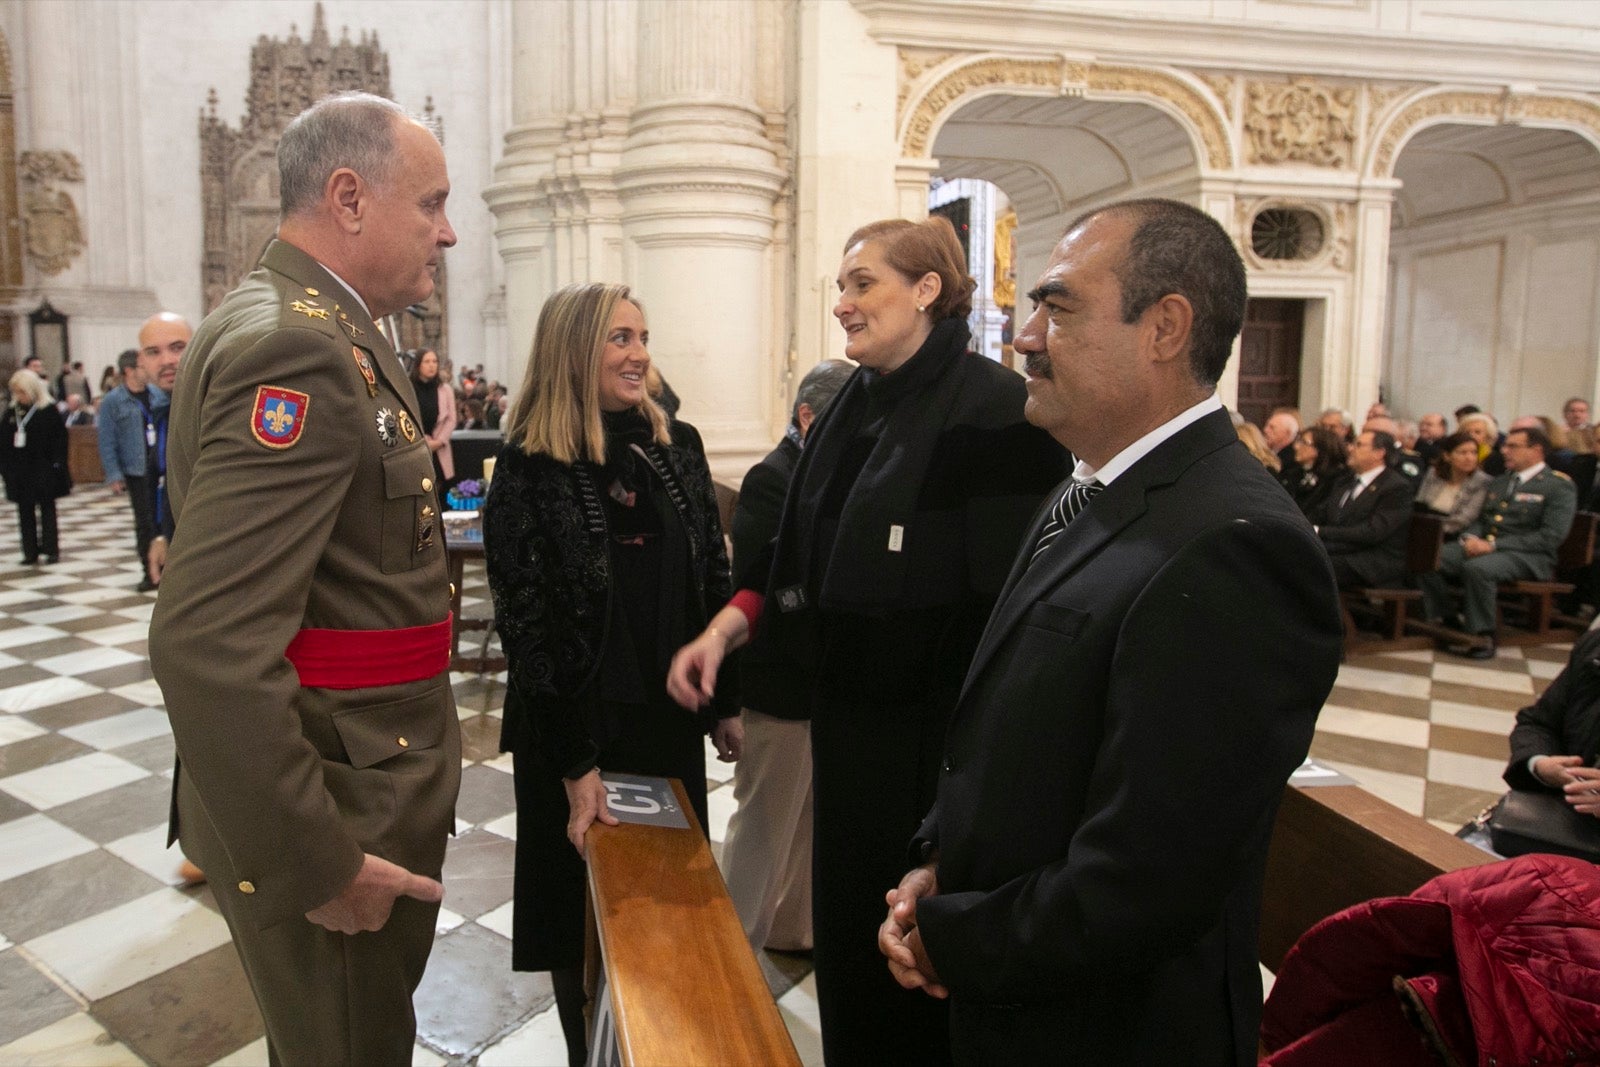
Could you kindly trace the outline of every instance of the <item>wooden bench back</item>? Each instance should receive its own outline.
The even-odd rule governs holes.
[[[1413,511],[1407,538],[1406,557],[1407,572],[1413,574],[1430,573],[1438,569],[1444,540],[1444,517],[1433,512]]]
[[[1566,537],[1558,549],[1557,568],[1558,572],[1586,567],[1593,559],[1597,525],[1600,515],[1587,511],[1577,511]]]

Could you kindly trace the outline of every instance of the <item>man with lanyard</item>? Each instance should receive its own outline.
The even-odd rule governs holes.
[[[147,319],[139,331],[139,364],[147,379],[170,397],[181,358],[192,336],[192,328],[183,317],[171,312],[161,312]],[[166,494],[166,440],[168,427],[167,412],[163,411],[154,419],[155,443],[152,454],[155,485],[154,496],[154,517],[155,533],[148,547],[146,557],[146,575],[152,586],[159,586],[174,525]]]
[[[98,444],[107,483],[115,493],[127,492],[134,516],[136,549],[142,573],[146,566],[151,541],[155,533],[155,498],[157,467],[153,459],[157,444],[157,419],[164,421],[168,404],[167,394],[148,380],[136,350],[124,350],[117,363],[123,382],[104,397],[97,416]],[[154,590],[156,584],[143,572],[137,589],[142,592]]]

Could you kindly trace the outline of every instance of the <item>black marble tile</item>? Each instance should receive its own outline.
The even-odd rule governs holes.
[[[0,747],[0,778],[21,773],[95,751],[91,747],[53,733],[30,738]]]
[[[155,825],[165,825],[169,816],[171,784],[167,778],[157,775],[132,782],[49,809],[51,818],[101,845]]]
[[[38,971],[15,949],[0,952],[0,1045],[4,1045],[68,1016],[79,1010],[77,1003],[46,976]]]
[[[152,677],[148,660],[135,661],[75,676],[87,684],[110,689],[147,680]],[[132,652],[136,651],[130,646],[116,646],[121,650]]]
[[[475,918],[508,901],[512,897],[515,843],[483,830],[473,830],[448,842],[443,874],[445,889],[444,907],[469,919]]]
[[[120,758],[157,773],[170,770],[174,767],[175,757],[175,748],[173,739],[169,733],[114,749],[108,751]],[[164,788],[170,790],[170,780]]]
[[[466,923],[436,939],[425,976],[415,996],[419,1038],[455,1061],[466,1061],[554,1003],[547,973],[520,973],[511,971],[510,941],[474,923]]]
[[[142,705],[118,695],[107,692],[92,695],[24,713],[25,718],[46,729],[59,730],[87,722],[133,710]]]
[[[168,1067],[201,1067],[261,1037],[265,1030],[234,947],[229,942],[91,1005],[91,1013],[109,1032],[150,1063]]]
[[[23,685],[60,676],[51,672],[35,666],[31,662],[0,669],[0,689],[6,689],[16,686]],[[32,655],[33,646],[22,646],[19,651],[27,653],[30,658],[39,658]]]
[[[0,883],[0,931],[14,943],[20,943],[159,890],[161,883],[104,850],[95,850],[19,876]]]

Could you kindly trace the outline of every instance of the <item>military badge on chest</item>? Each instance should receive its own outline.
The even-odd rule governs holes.
[[[398,427],[401,434],[408,443],[415,441],[417,437],[416,427],[408,412],[402,408],[398,413],[397,417]]]
[[[385,446],[392,447],[398,442],[398,423],[394,413],[387,408],[382,408],[375,414],[375,420],[378,436]]]
[[[358,347],[352,346],[352,354],[358,369],[365,381],[368,394],[370,398],[376,398],[378,393],[374,368],[368,354]]]

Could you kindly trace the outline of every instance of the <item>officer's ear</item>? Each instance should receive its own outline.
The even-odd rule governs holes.
[[[338,168],[329,176],[325,189],[325,203],[329,204],[335,222],[343,231],[353,234],[360,233],[368,191],[365,183],[355,171],[349,168]]]

